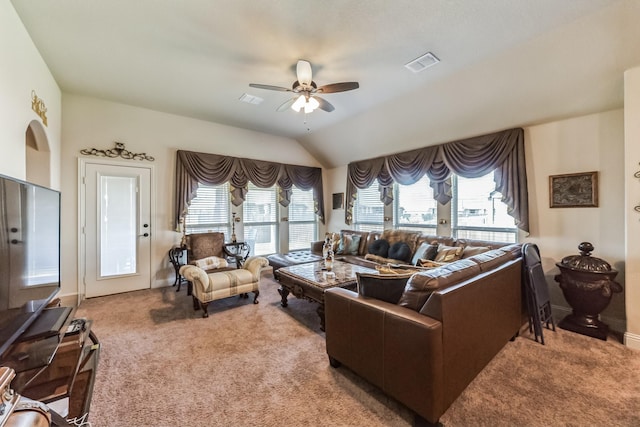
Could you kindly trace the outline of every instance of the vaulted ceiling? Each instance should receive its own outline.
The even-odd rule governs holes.
[[[11,0],[27,29],[63,92],[85,95],[234,126],[294,138],[328,168],[358,160],[504,129],[616,108],[623,106],[623,70],[640,65],[640,1],[632,0],[273,0],[111,0],[107,1],[73,0],[44,1]],[[358,90],[322,95],[336,107],[332,113],[318,110],[310,114],[275,111],[292,94],[251,88],[249,82],[288,87],[296,80],[295,65],[298,59],[310,60],[317,85],[346,81],[360,82]],[[416,74],[403,65],[427,52],[433,52],[441,62]],[[264,99],[258,106],[238,100],[244,93]]]

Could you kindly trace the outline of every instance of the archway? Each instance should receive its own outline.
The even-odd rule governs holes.
[[[27,128],[25,137],[26,161],[26,181],[47,187],[50,187],[51,183],[50,165],[51,157],[50,148],[47,136],[45,130],[39,121],[33,119]]]

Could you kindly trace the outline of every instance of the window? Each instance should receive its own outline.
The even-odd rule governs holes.
[[[412,230],[417,230],[431,234],[436,234],[438,216],[437,211],[438,208],[437,203],[433,198],[433,191],[429,184],[429,178],[425,176],[417,182],[411,185],[394,184],[394,228]]]
[[[508,242],[515,242],[517,238],[517,231],[514,219],[507,214],[507,206],[502,201],[502,195],[496,191],[492,172],[482,177],[471,179],[456,176],[452,176],[453,193],[451,218],[452,216],[452,229],[455,237]]]
[[[368,189],[358,189],[357,196],[353,209],[353,222],[355,230],[364,231],[382,231],[384,227],[384,203],[380,200],[379,185],[377,179]]]
[[[230,214],[230,201],[229,184],[227,183],[221,185],[213,186],[202,184],[199,185],[196,196],[191,202],[188,208],[188,213],[185,218],[186,234],[210,232],[224,232],[226,240],[230,240],[231,235]]]
[[[277,187],[265,188],[260,188],[249,182],[248,192],[243,207],[244,239],[251,247],[251,255],[264,255],[278,252]]]
[[[288,207],[289,211],[288,217],[289,219],[289,250],[308,249],[311,242],[317,240],[317,223],[314,208],[313,190],[306,191],[293,187],[292,189],[291,202]]]

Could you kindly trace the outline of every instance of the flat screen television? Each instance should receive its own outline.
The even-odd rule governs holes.
[[[9,347],[33,322],[60,290],[60,193],[54,190],[0,175],[0,358]]]

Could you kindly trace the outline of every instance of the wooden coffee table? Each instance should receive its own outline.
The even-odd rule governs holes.
[[[298,298],[306,299],[319,304],[317,311],[321,324],[321,330],[325,330],[324,295],[324,291],[329,288],[338,287],[355,290],[357,281],[356,272],[362,273],[377,274],[377,270],[335,260],[332,271],[336,277],[328,277],[322,261],[314,262],[284,267],[273,272],[282,287],[278,291],[281,296],[281,307],[288,307],[287,296],[291,293]]]

